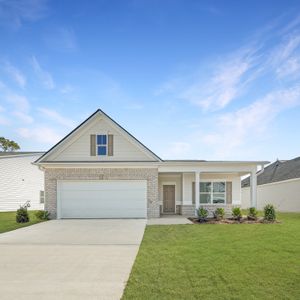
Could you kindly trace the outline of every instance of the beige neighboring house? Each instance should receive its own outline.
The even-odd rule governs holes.
[[[18,209],[21,204],[22,206],[25,202],[30,201],[30,209],[35,210],[39,210],[44,208],[44,173],[31,163],[37,160],[44,152],[17,152],[0,152],[0,211],[14,211]]]
[[[251,173],[251,200],[254,206],[256,202],[256,172],[258,167],[268,163],[264,161],[216,161],[194,160],[164,160],[153,152],[106,114],[99,109],[35,162],[45,174],[45,209],[49,211],[53,218],[153,218],[168,214],[193,215],[199,206],[204,206],[211,211],[220,206],[231,211],[232,206],[241,206],[241,176]]]
[[[261,211],[266,204],[272,204],[276,207],[278,211],[287,212],[300,212],[300,157],[290,160],[278,160],[268,166],[258,173],[257,178],[257,182],[258,186],[257,191],[257,208]],[[250,182],[249,178],[245,178],[242,182],[242,208],[247,208],[251,206],[250,191]]]

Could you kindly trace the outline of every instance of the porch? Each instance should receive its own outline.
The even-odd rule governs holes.
[[[225,172],[220,167],[220,171],[201,170],[196,170],[193,172],[180,172],[165,170],[167,171],[159,170],[158,182],[160,213],[161,216],[175,215],[194,216],[197,209],[201,206],[206,208],[211,216],[216,208],[220,207],[224,208],[227,215],[231,214],[232,206],[241,206],[241,177],[250,173],[251,179],[251,206],[256,207],[256,166],[250,169],[245,170],[241,170],[240,166],[235,166]]]

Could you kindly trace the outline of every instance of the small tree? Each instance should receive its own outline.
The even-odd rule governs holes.
[[[198,213],[199,220],[200,222],[204,222],[208,216],[208,210],[204,209],[206,208],[201,207],[199,208],[197,213]]]
[[[267,221],[272,222],[276,220],[276,214],[274,206],[270,204],[267,204],[264,208],[264,219]]]
[[[20,206],[21,207],[17,210],[16,217],[16,222],[19,223],[26,223],[30,221],[29,216],[27,209],[27,208],[31,206],[30,205],[29,201],[27,201],[24,205]]]
[[[225,211],[224,208],[216,208],[216,210],[214,212],[214,216],[217,220],[221,220],[223,219],[225,215]]]
[[[249,210],[248,215],[248,219],[251,220],[257,220],[257,215],[258,213],[255,207],[250,207]]]
[[[9,151],[15,151],[20,149],[20,146],[15,141],[7,139],[3,137],[0,137],[0,147],[4,152]]]
[[[242,217],[242,213],[240,208],[239,207],[235,207],[233,208],[232,209],[232,214],[234,219],[239,221]]]

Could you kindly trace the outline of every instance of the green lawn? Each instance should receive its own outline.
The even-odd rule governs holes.
[[[0,212],[0,234],[9,231],[14,230],[19,228],[24,227],[35,224],[41,222],[41,221],[37,219],[34,215],[34,212],[36,211],[29,211],[30,218],[30,222],[26,223],[16,223],[16,212]]]
[[[148,226],[129,280],[122,299],[154,299],[158,300],[165,299],[299,299],[300,291],[300,214],[285,213],[277,215],[282,224],[201,225]]]

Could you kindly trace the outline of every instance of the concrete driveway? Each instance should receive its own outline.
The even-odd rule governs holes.
[[[140,245],[145,228],[146,220],[55,220],[0,234],[0,299],[116,299],[120,299]]]

